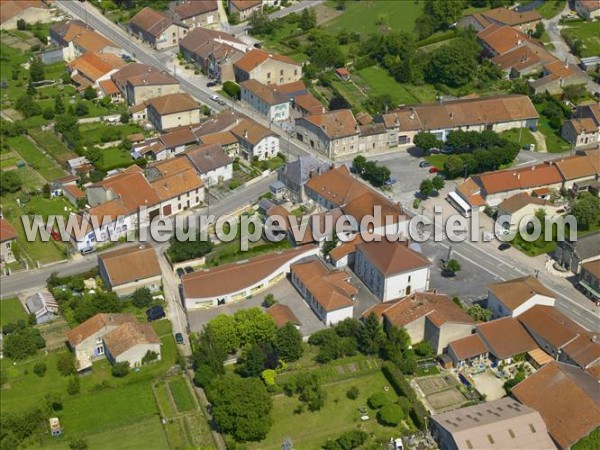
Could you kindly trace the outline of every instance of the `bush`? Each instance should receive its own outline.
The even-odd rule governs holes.
[[[277,301],[272,293],[266,295],[263,302],[265,307],[267,308],[277,303]]]
[[[125,361],[121,362],[119,362],[114,364],[111,371],[112,375],[115,377],[121,378],[126,376],[129,372],[129,362]]]
[[[80,391],[80,381],[78,377],[74,376],[69,379],[69,381],[67,387],[67,393],[70,395],[77,395]]]
[[[226,81],[223,85],[223,91],[229,96],[234,99],[239,100],[241,95],[241,90],[240,86],[235,83],[231,81]]]
[[[159,356],[157,353],[151,350],[148,350],[144,356],[143,356],[141,361],[143,366],[144,365],[157,360]]]
[[[49,120],[53,119],[54,117],[54,112],[52,108],[49,107],[45,109],[44,110],[42,115],[44,119]]]
[[[75,438],[77,439],[73,439],[69,442],[69,446],[70,450],[87,450],[88,448],[88,443],[86,439],[82,438]]]
[[[384,375],[399,396],[407,397],[413,406],[410,412],[410,415],[413,422],[419,429],[424,430],[427,424],[428,414],[423,404],[418,400],[414,391],[404,376],[393,363],[386,361],[382,366],[382,371]]]
[[[146,287],[142,287],[137,289],[132,296],[132,302],[135,307],[140,308],[148,307],[152,302],[152,295],[150,290]]]
[[[377,392],[369,397],[368,401],[368,405],[373,409],[377,409],[381,408],[386,405],[387,405],[392,402],[391,401],[387,395],[383,392]]]
[[[358,387],[354,386],[352,386],[347,390],[346,395],[347,398],[352,400],[356,400],[358,397],[360,392]]]
[[[47,370],[47,368],[46,364],[42,362],[43,363],[37,363],[34,365],[33,372],[40,377],[43,377],[45,374]]]
[[[328,440],[326,444],[323,447],[324,450],[352,450],[357,448],[363,445],[366,441],[369,435],[365,431],[357,430],[352,430],[342,434],[340,437],[335,440]]]
[[[384,425],[390,426],[394,426],[398,425],[403,418],[404,414],[402,409],[400,405],[394,404],[388,404],[390,405],[383,406],[378,413],[378,421]]]

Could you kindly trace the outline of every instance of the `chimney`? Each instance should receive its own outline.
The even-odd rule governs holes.
[[[247,139],[248,137],[248,133],[247,129],[245,129],[243,135],[244,139]]]

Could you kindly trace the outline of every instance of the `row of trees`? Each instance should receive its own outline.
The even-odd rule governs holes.
[[[388,167],[379,165],[374,161],[367,161],[363,155],[359,155],[353,159],[352,166],[352,171],[360,175],[364,179],[374,186],[379,187],[383,186],[388,179],[390,178],[391,172]]]

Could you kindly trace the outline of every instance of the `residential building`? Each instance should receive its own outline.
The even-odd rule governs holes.
[[[472,27],[477,31],[481,31],[492,25],[507,25],[517,30],[525,32],[531,32],[535,31],[536,27],[543,19],[539,12],[535,10],[525,11],[522,12],[502,7],[478,13],[474,13],[466,16],[458,21],[458,27]]]
[[[220,144],[204,144],[185,151],[184,156],[188,158],[200,175],[201,178],[207,188],[218,185],[233,178],[233,161]]]
[[[99,95],[102,97],[109,97],[112,103],[120,102],[123,101],[123,97],[117,86],[111,78],[107,80],[99,81]]]
[[[59,23],[50,27],[50,41],[55,45],[63,49],[63,60],[70,61],[87,52],[104,53],[112,53],[118,55],[122,54],[126,52],[111,41],[95,31],[90,26],[79,20],[71,20],[71,21]]]
[[[239,83],[253,79],[265,85],[276,84],[284,84],[299,81],[302,77],[302,69],[301,65],[290,58],[282,55],[271,53],[258,49],[252,49],[241,58],[234,63],[235,80]]]
[[[534,339],[540,348],[557,360],[586,369],[600,364],[600,334],[588,331],[556,309],[550,306],[538,305],[520,315],[518,319],[528,332]]]
[[[509,78],[516,78],[532,76],[542,72],[544,66],[556,60],[554,56],[538,43],[531,40],[522,41],[521,45],[496,56],[492,57],[491,61],[506,73]]]
[[[585,294],[597,303],[600,301],[600,259],[594,261],[590,261],[582,264],[579,276],[579,285]]]
[[[39,291],[28,297],[25,302],[28,313],[35,315],[36,323],[37,325],[49,322],[55,319],[59,313],[59,306],[51,293],[45,289]]]
[[[569,449],[577,442],[588,435],[600,425],[600,393],[597,380],[579,368],[558,362],[551,362],[527,378],[512,389],[511,395],[525,405],[539,412],[546,425],[549,434],[560,449]]]
[[[180,50],[184,58],[196,65],[211,78],[221,82],[230,81],[235,81],[235,77],[233,64],[243,57],[247,49],[247,45],[240,40],[229,34],[219,31],[202,28],[193,28],[179,43]],[[216,1],[211,2],[216,5]]]
[[[335,269],[331,270],[317,255],[313,257],[296,263],[291,266],[291,281],[319,319],[327,325],[333,325],[347,318],[353,318],[354,298],[358,291],[350,282],[350,275],[344,271]]]
[[[238,140],[241,154],[246,160],[253,161],[254,159],[263,160],[271,158],[277,155],[280,150],[280,145],[279,136],[274,132],[255,121],[246,118],[241,120],[238,124],[229,130]]]
[[[278,302],[266,309],[266,313],[270,315],[278,328],[284,327],[287,323],[291,323],[298,329],[303,325],[293,312],[290,307]]]
[[[583,185],[585,182],[596,181],[600,172],[594,160],[597,155],[591,154],[587,155],[580,155],[569,157],[564,157],[550,162],[555,164],[563,178],[563,189],[573,189],[577,185]]]
[[[410,337],[413,344],[426,340],[432,347],[436,354],[442,353],[450,342],[470,335],[475,325],[473,319],[469,316],[446,295],[440,294],[435,291],[415,292],[403,298],[386,303],[378,304],[365,311],[362,315],[363,319],[373,313],[382,319],[385,328],[393,327],[404,328]]]
[[[509,94],[486,97],[475,97],[402,107],[383,115],[382,118],[388,132],[388,143],[389,147],[411,144],[414,140],[414,136],[420,132],[428,132],[433,134],[441,141],[445,141],[449,132],[453,130],[474,131],[480,132],[486,130],[500,132],[511,129],[520,128],[536,128],[539,115],[528,96],[524,95]]]
[[[148,139],[132,147],[132,157],[136,159],[143,157],[150,160],[155,160],[160,161],[172,157],[181,153],[192,146],[197,145],[199,141],[189,127],[183,127],[161,135],[157,138]]]
[[[490,58],[500,55],[502,55],[516,48],[521,46],[529,39],[528,35],[507,25],[491,25],[478,33],[477,38],[478,42],[482,45],[484,55]]]
[[[158,291],[162,285],[162,274],[154,248],[146,244],[140,244],[100,254],[98,258],[99,273],[107,287],[120,296],[125,296],[133,294],[138,289],[143,288],[147,288],[151,291]]]
[[[547,288],[536,278],[532,276],[526,276],[519,278],[495,283],[488,286],[487,308],[491,310],[495,318],[508,317],[516,317],[537,305],[554,306],[556,298],[556,294]]]
[[[580,237],[575,241],[564,240],[558,243],[554,253],[554,259],[561,265],[575,274],[579,274],[582,264],[599,259],[600,259],[600,249],[598,245],[600,238],[600,231],[598,231]]]
[[[263,0],[228,0],[227,7],[228,5],[228,13],[231,15],[236,14],[240,21],[246,21],[255,13],[261,12],[263,7]]]
[[[128,362],[131,367],[137,367],[142,365],[144,356],[151,352],[156,353],[156,360],[161,360],[161,341],[150,323],[141,323],[137,322],[126,322],[103,336],[105,354],[108,360],[113,364],[123,362]]]
[[[157,11],[149,7],[145,7],[134,16],[130,21],[127,26],[130,33],[157,50],[161,50],[167,48],[177,45],[180,39],[184,37],[188,30],[187,26],[175,18],[165,13]]]
[[[501,202],[498,206],[498,210],[497,217],[504,221],[499,223],[506,229],[511,231],[519,231],[527,228],[530,218],[535,216],[536,212],[542,210],[545,214],[545,218],[550,220],[561,215],[557,213],[560,208],[550,202],[537,197],[531,196],[525,192],[514,195]]]
[[[580,17],[585,20],[592,20],[600,17],[600,3],[596,0],[574,0],[574,6],[575,10]]]
[[[328,253],[328,260],[334,267],[338,268],[349,267],[354,268],[355,257],[356,253],[356,246],[366,241],[361,237],[361,234],[357,234],[354,238],[349,241],[340,243]]]
[[[351,110],[336,110],[322,114],[300,117],[295,120],[296,132],[296,138],[310,147],[332,159],[358,153],[359,149],[359,142],[360,128],[354,117]]]
[[[104,336],[118,327],[126,323],[136,323],[136,317],[132,314],[115,314],[99,313],[67,332],[68,343],[75,356],[78,371],[82,371],[91,368],[93,361],[104,357],[105,353]]]
[[[93,165],[90,162],[85,155],[80,157],[73,158],[67,161],[67,169],[70,174],[74,176],[77,176],[89,173],[94,169]]]
[[[147,101],[148,120],[152,123],[156,130],[161,131],[178,127],[200,123],[200,106],[188,93],[174,93],[158,97],[153,98]]]
[[[16,259],[12,249],[12,245],[17,239],[17,234],[15,230],[9,222],[0,215],[0,262],[3,264],[9,264],[16,261]]]
[[[555,60],[543,66],[542,77],[529,81],[529,85],[535,94],[541,94],[548,93],[553,95],[562,93],[562,88],[566,86],[586,83],[588,79],[586,74],[576,66],[559,60]]]
[[[292,104],[294,113],[299,116],[316,115],[324,114],[327,109],[316,97],[309,92],[301,95],[296,96],[293,100]]]
[[[448,344],[447,350],[447,354],[451,359],[454,367],[459,368],[465,365],[473,366],[480,362],[489,355],[489,351],[479,335],[477,334],[472,334],[470,335],[453,341]]]
[[[593,120],[597,127],[600,127],[600,103],[594,103],[586,105],[578,106],[575,111],[576,112],[572,115],[576,118],[589,118]]]
[[[547,430],[543,419],[538,411],[522,404],[509,397],[470,406],[431,416],[431,434],[441,450],[494,449],[502,450],[509,449],[524,449],[555,450],[556,448]]]
[[[190,30],[193,30],[200,27],[218,27],[220,22],[217,1],[219,0],[177,0],[169,3],[169,13]]]
[[[3,0],[0,17],[0,29],[5,30],[17,29],[17,22],[22,19],[29,24],[33,24],[39,22],[43,23],[51,20],[55,11],[49,8],[47,4],[40,0]]]
[[[344,67],[342,68],[338,68],[335,70],[335,74],[338,79],[342,81],[350,81],[351,79],[351,73]]]
[[[77,86],[78,91],[84,91],[89,85],[97,90],[100,89],[100,82],[105,81],[110,81],[110,76],[121,68],[126,65],[122,58],[117,55],[110,53],[101,54],[100,53],[87,52],[66,65],[72,80]]]
[[[279,122],[288,120],[290,116],[291,104],[296,95],[306,94],[306,87],[303,82],[299,81],[281,85],[265,85],[253,79],[250,79],[240,83],[241,91],[241,100],[256,111],[270,122]]]
[[[592,118],[575,118],[565,121],[561,130],[561,134],[562,138],[569,142],[575,149],[591,147],[597,147],[600,142],[600,130]]]
[[[139,63],[131,63],[119,70],[110,77],[118,88],[122,95],[130,105],[137,105],[156,97],[180,92],[179,83],[173,76],[154,67]]]
[[[389,148],[388,143],[388,133],[383,123],[371,123],[364,125],[359,125],[359,153],[364,153],[385,151]]]
[[[304,203],[307,199],[304,186],[311,176],[323,173],[330,169],[330,164],[322,162],[309,155],[305,156],[301,155],[294,161],[286,162],[282,168],[278,170],[278,180],[282,182],[286,189],[285,196],[294,203]]]
[[[372,293],[378,297],[380,301],[385,302],[404,297],[414,292],[426,291],[429,287],[429,272],[431,264],[424,256],[408,247],[407,242],[391,241],[382,237],[379,241],[365,242],[356,246],[356,250],[354,270],[356,274]]]
[[[489,352],[490,358],[499,364],[504,362],[508,364],[512,362],[514,357],[521,355],[538,348],[536,343],[517,319],[510,317],[505,317],[477,325],[476,331]]]
[[[237,262],[220,266],[207,270],[185,274],[182,278],[182,289],[184,305],[188,310],[200,309],[240,301],[252,297],[281,280],[290,272],[290,265],[302,259],[319,253],[319,247],[312,245],[308,245],[291,249],[275,252],[252,258],[244,262]]]

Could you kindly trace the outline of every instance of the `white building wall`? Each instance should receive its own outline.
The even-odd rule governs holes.
[[[334,325],[341,321],[345,320],[345,319],[353,317],[353,306],[348,307],[329,312],[327,312],[325,321],[327,325]]]
[[[130,363],[130,367],[142,366],[142,359],[148,351],[152,351],[158,354],[158,360],[162,359],[161,358],[161,344],[138,344],[114,358],[115,362],[122,362],[126,361]]]
[[[201,178],[207,187],[211,187],[216,185],[222,182],[232,179],[233,175],[233,164],[229,164],[212,171],[205,174],[201,174]]]
[[[410,293],[424,291],[428,289],[429,285],[429,267],[424,268],[399,274],[386,278],[385,282],[383,300],[384,302],[404,297]]]

